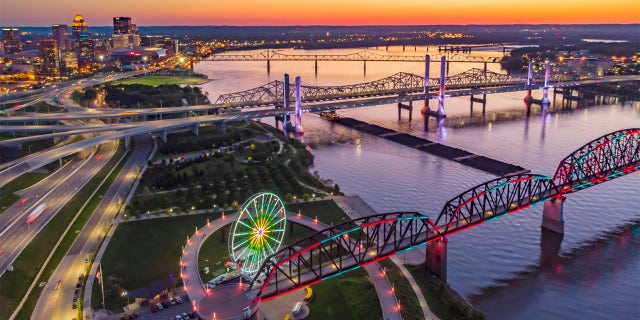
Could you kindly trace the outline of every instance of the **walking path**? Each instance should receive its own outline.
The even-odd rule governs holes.
[[[339,207],[349,214],[352,219],[376,214],[376,212],[358,196],[334,196],[332,198]],[[391,259],[401,271],[410,284],[418,299],[425,319],[435,320],[439,319],[429,308],[425,298],[419,286],[409,271],[404,266],[401,260],[396,256],[391,258]],[[420,259],[420,252],[415,250],[403,253],[405,255],[411,256],[412,260]]]

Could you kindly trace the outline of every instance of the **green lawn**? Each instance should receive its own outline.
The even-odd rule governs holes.
[[[318,217],[319,220],[326,223],[335,225],[350,220],[344,211],[332,200],[321,200],[319,201],[301,203],[293,203],[285,205],[288,212],[293,213],[300,211],[301,214],[312,218]]]
[[[411,320],[414,319],[424,319],[424,315],[421,308],[417,297],[409,282],[395,264],[390,259],[386,259],[379,262],[385,268],[387,277],[394,287],[396,296],[400,303],[401,307],[400,311],[403,319]]]
[[[182,246],[186,240],[186,237],[192,235],[196,227],[205,226],[207,218],[213,220],[220,217],[220,213],[210,213],[188,216],[184,215],[167,218],[133,221],[120,224],[117,228],[104,254],[102,261],[103,274],[106,279],[105,284],[106,304],[108,309],[117,310],[127,302],[118,297],[117,286],[125,290],[131,290],[143,287],[153,281],[168,277],[170,273],[175,277],[179,277],[179,269],[178,264]],[[93,308],[100,307],[100,287],[94,284],[92,296]],[[117,283],[112,290],[108,284]],[[110,292],[115,293],[110,296]]]
[[[382,313],[379,301],[375,291],[374,285],[370,282],[363,270],[359,269],[334,278],[324,281],[312,286],[314,297],[312,301],[307,304],[310,309],[310,316],[306,319],[369,319],[376,320],[382,318]]]
[[[441,319],[445,320],[462,319],[484,319],[484,316],[480,312],[473,310],[468,310],[460,303],[448,297],[446,290],[446,285],[438,280],[434,280],[429,272],[425,271],[425,267],[422,263],[421,265],[406,265],[406,267],[415,279],[423,294],[431,311]]]
[[[1,188],[0,189],[0,215],[4,210],[5,208],[11,206],[20,199],[20,196],[14,194],[14,192],[24,189],[33,185],[37,183],[49,175],[48,173],[31,172],[22,175]]]
[[[219,218],[220,212],[187,216],[183,215],[166,218],[132,221],[120,224],[114,234],[101,261],[105,278],[113,277],[113,281],[107,280],[105,285],[106,303],[108,309],[117,310],[125,304],[126,300],[118,297],[119,289],[130,290],[142,287],[153,281],[166,277],[170,274],[179,275],[178,263],[181,252],[181,246],[186,242],[186,237],[192,235],[196,226],[201,227],[205,225],[208,218],[212,220]],[[227,246],[228,228],[223,237],[221,231],[210,237],[200,251],[199,268],[202,276],[202,270],[208,263],[213,273],[224,267],[222,263],[228,259]],[[319,220],[328,223],[332,221],[343,221],[347,215],[331,200],[286,205],[288,211],[300,209],[303,214],[311,213],[318,215]],[[294,225],[292,233],[287,231],[285,235],[285,243],[290,243],[310,233],[310,231],[298,225]],[[99,307],[100,293],[99,286],[94,286],[92,294],[93,307]],[[203,281],[212,276],[203,276]],[[288,228],[293,227],[289,223]],[[112,284],[114,291],[110,288]]]
[[[163,76],[149,75],[151,76],[138,77],[134,77],[116,81],[112,82],[112,84],[135,84],[150,85],[155,86],[165,84],[169,85],[174,84],[183,85],[197,85],[202,84],[208,81],[207,79],[199,77],[185,76]]]

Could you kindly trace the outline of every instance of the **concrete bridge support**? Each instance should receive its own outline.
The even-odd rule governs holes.
[[[295,80],[295,117],[296,123],[294,129],[293,129],[295,133],[299,133],[299,134],[304,132],[302,125],[301,116],[302,118],[301,97],[301,77],[297,76]]]
[[[540,249],[539,265],[541,270],[551,270],[555,266],[558,261],[560,249],[564,234],[560,234],[553,231],[550,231],[544,228],[541,228]]]
[[[425,63],[424,84],[423,93],[425,97],[424,98],[424,103],[421,109],[421,113],[423,114],[427,114],[430,110],[429,105],[429,87],[430,65],[430,57],[429,55],[425,55]]]
[[[542,101],[543,107],[547,106],[547,108],[550,104],[550,101],[548,97],[549,81],[551,68],[550,67],[550,61],[547,60],[545,64],[545,78],[543,90],[543,94]]]
[[[409,121],[412,121],[412,113],[413,107],[412,105],[413,101],[409,101],[409,104],[404,104],[400,102],[398,104],[398,120],[402,119],[401,118],[401,110],[404,109],[408,110],[409,112]]]
[[[487,102],[486,94],[484,94],[483,93],[482,98],[477,98],[472,95],[470,97],[470,115],[474,114],[473,113],[473,108],[474,102],[477,102],[482,104],[482,114],[485,114],[486,108],[486,100]]]
[[[163,130],[162,130],[161,134],[161,138],[164,143],[168,142],[167,141],[167,130],[165,129]]]
[[[195,124],[194,125],[192,129],[193,134],[194,132],[194,135],[198,136],[199,134],[199,124],[197,123]]]
[[[269,76],[270,72],[270,68],[271,69],[270,65],[270,61],[268,58],[267,63],[267,73]]]
[[[446,57],[442,55],[441,59],[440,82],[440,86],[438,100],[438,104],[437,117],[446,117],[446,114],[444,109],[445,89],[445,75],[446,61]]]
[[[446,237],[444,237],[437,240],[429,242],[426,247],[426,252],[425,265],[426,269],[437,276],[441,280],[445,282],[447,281],[447,243],[448,241]]]
[[[566,198],[562,196],[562,198],[553,199],[546,201],[543,205],[543,216],[541,228],[545,229],[555,232],[559,234],[564,234],[563,206],[563,204]]]

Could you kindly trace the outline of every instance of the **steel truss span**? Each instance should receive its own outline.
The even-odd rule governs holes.
[[[279,52],[276,50],[267,50],[249,54],[217,54],[202,60],[207,61],[373,61],[396,62],[425,62],[425,55],[387,55],[369,51],[363,51],[347,54],[323,54],[319,55],[309,54],[287,54]],[[486,58],[475,56],[454,55],[452,56],[447,56],[447,59],[454,62],[497,63],[501,62],[499,57],[490,57]],[[441,56],[433,56],[433,60],[440,59]]]
[[[351,99],[376,96],[401,95],[424,92],[424,77],[416,74],[401,72],[384,78],[364,83],[336,86],[317,86],[303,85],[301,89],[302,103],[330,100]],[[527,75],[510,75],[498,73],[478,68],[473,68],[455,75],[445,77],[445,85],[448,90],[461,89],[486,88],[527,84]],[[284,82],[275,80],[261,86],[238,92],[219,95],[215,103],[224,106],[256,106],[281,105],[284,100]],[[553,74],[551,79],[554,83],[575,80],[565,74]],[[439,91],[440,78],[429,78],[429,91]],[[532,83],[544,84],[544,75],[540,74],[535,76]],[[290,101],[294,100],[293,94],[295,89],[293,84],[289,84]],[[588,79],[590,75],[585,75],[582,79]]]
[[[557,168],[553,178],[554,183],[562,188],[562,193],[569,193],[592,186],[601,182],[622,176],[640,169],[640,129],[635,128],[613,132],[598,138],[588,143],[562,160]]]
[[[260,287],[257,295],[263,300],[267,300],[304,286],[311,285],[359,268],[421,245],[425,245],[428,240],[439,236],[432,222],[428,217],[415,212],[401,212],[374,215],[345,222],[318,232],[306,238],[300,240],[282,249],[265,261],[260,271],[252,281],[252,288]]]
[[[468,190],[448,201],[444,206],[435,222],[440,232],[445,235],[455,233],[492,219],[527,208],[531,206],[548,200],[559,193],[559,189],[554,184],[550,177],[533,174],[523,174],[498,178],[484,183]]]
[[[415,212],[399,212],[380,214],[350,221],[325,229],[284,248],[268,257],[251,283],[252,288],[257,290],[257,298],[263,300],[273,298],[304,286],[314,284],[417,247],[492,220],[546,201],[591,186],[582,181],[603,181],[640,170],[640,129],[627,129],[608,134],[589,143],[562,161],[554,177],[532,174],[513,175],[494,179],[474,187],[456,196],[444,205],[435,223],[428,216]],[[577,188],[578,183],[585,186]]]

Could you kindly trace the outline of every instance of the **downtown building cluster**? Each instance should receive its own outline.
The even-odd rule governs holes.
[[[78,74],[92,73],[107,67],[113,67],[121,69],[141,68],[156,62],[161,61],[178,53],[178,41],[162,36],[141,36],[137,26],[133,24],[130,17],[113,17],[113,35],[95,35],[89,32],[89,25],[81,14],[74,17],[70,29],[67,24],[53,24],[49,36],[45,39],[22,41],[19,28],[2,28],[1,65],[0,78],[4,80],[49,80],[72,77]]]

